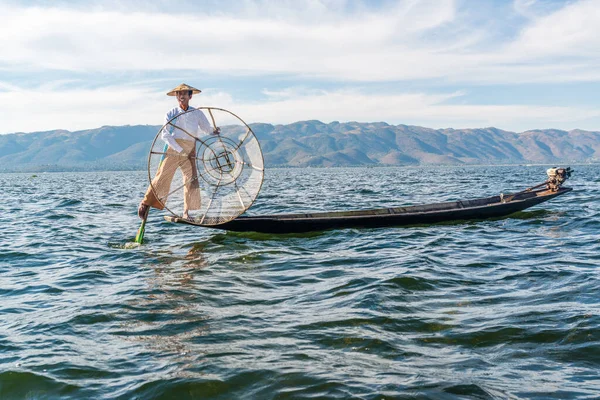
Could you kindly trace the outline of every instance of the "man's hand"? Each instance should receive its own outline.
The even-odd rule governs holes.
[[[215,135],[219,135],[220,133],[220,127],[216,127],[213,131],[212,134]]]

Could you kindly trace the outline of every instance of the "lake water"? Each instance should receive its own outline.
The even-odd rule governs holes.
[[[140,224],[135,211],[147,184],[145,172],[0,174],[0,399],[125,399],[248,398],[271,399],[330,398],[475,398],[590,399],[600,397],[600,233],[600,166],[574,166],[575,172],[568,184],[575,191],[514,216],[499,220],[397,228],[329,231],[302,235],[235,234],[167,223],[157,210],[150,214],[144,246],[128,248]],[[520,190],[545,180],[545,166],[496,167],[277,169],[266,170],[264,187],[249,214],[386,207],[479,197]]]

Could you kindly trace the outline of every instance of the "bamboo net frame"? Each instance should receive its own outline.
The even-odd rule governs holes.
[[[239,116],[225,109],[212,107],[199,107],[180,114],[163,125],[154,138],[148,157],[148,177],[153,193],[163,207],[175,217],[184,218],[195,225],[216,225],[233,220],[250,208],[258,196],[264,179],[264,161],[260,144],[251,128]],[[193,132],[185,120],[199,117],[190,113],[203,112],[212,126],[213,132],[219,131],[219,134],[208,134],[197,129]],[[179,154],[164,144],[161,135],[164,129],[178,130],[183,138],[176,141],[185,149]]]

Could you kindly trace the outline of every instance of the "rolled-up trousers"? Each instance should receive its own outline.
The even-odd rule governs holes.
[[[146,192],[142,202],[154,208],[163,210],[170,194],[172,180],[177,169],[180,168],[183,176],[184,206],[184,211],[200,209],[201,199],[197,170],[195,160],[195,141],[176,139],[177,143],[184,149],[179,153],[169,147],[152,181]]]

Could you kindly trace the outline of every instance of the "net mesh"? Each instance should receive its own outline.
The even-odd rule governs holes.
[[[236,115],[226,110],[216,108],[202,107],[179,115],[166,124],[156,135],[149,156],[148,171],[152,193],[157,201],[158,208],[165,208],[174,215],[199,225],[216,225],[230,221],[244,212],[252,205],[258,194],[262,185],[264,173],[264,164],[260,145],[251,128]],[[163,142],[162,135],[166,130],[172,135],[181,151],[177,151]],[[198,121],[204,117],[196,113],[203,113],[211,126],[209,133],[198,127]],[[217,129],[220,133],[214,134]]]

